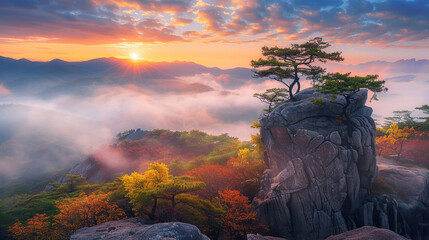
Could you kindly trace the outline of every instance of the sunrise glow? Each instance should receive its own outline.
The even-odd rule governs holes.
[[[135,61],[140,59],[137,53],[133,52],[132,54],[131,52],[130,58]]]

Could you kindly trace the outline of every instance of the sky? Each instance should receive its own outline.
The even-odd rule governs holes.
[[[69,61],[80,61],[103,57],[138,58],[153,61],[191,61],[208,66],[225,68],[238,67],[249,67],[250,60],[260,56],[262,46],[287,46],[291,43],[303,42],[317,36],[321,36],[333,45],[332,50],[342,51],[346,63],[353,64],[377,60],[393,61],[412,58],[421,59],[429,57],[429,2],[425,0],[275,0],[268,1],[256,0],[127,0],[0,0],[0,55],[15,58],[46,61],[58,58]]]
[[[57,75],[33,67],[31,72],[29,62],[0,58],[0,107],[5,113],[0,115],[0,124],[15,124],[17,128],[4,127],[12,137],[0,145],[0,178],[5,175],[13,176],[36,161],[47,162],[47,166],[55,166],[45,159],[60,159],[61,166],[81,160],[81,153],[90,153],[95,147],[111,143],[114,136],[121,131],[138,128],[150,130],[156,128],[176,130],[198,129],[213,134],[227,133],[242,140],[249,140],[251,133],[257,132],[249,127],[262,113],[265,106],[252,95],[273,87],[282,87],[279,82],[271,80],[251,81],[250,61],[261,57],[261,46],[289,47],[291,43],[301,43],[318,36],[333,45],[327,51],[341,51],[345,60],[341,65],[329,63],[328,71],[351,71],[355,74],[380,74],[380,78],[385,79],[389,92],[379,94],[379,101],[366,103],[374,109],[373,117],[381,122],[396,110],[411,110],[429,102],[429,59],[429,32],[429,0],[423,0],[225,0],[0,0],[0,56],[18,59],[24,58],[34,61],[45,61],[32,66],[53,66]],[[209,67],[228,69],[215,74],[206,69],[186,75],[177,72],[187,72],[192,64],[180,62],[173,63],[177,70],[168,76],[148,75],[139,82],[111,76],[108,68],[86,76],[86,70],[81,72],[60,61],[46,62],[55,59],[78,62],[103,57],[123,58],[125,73],[138,69],[144,70],[152,64],[145,61],[132,61],[128,59],[158,62],[190,61]],[[10,62],[25,67],[14,71]],[[238,69],[241,75],[233,74],[235,66],[249,69]],[[312,86],[309,81],[303,81],[303,88]],[[44,145],[47,150],[36,156]],[[165,63],[154,63],[155,68]],[[29,89],[39,94],[28,94]]]

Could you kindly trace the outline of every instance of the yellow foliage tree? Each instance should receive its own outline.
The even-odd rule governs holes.
[[[147,172],[142,174],[134,173],[130,175],[123,175],[122,180],[128,197],[130,197],[132,202],[137,210],[146,215],[152,220],[155,220],[158,200],[162,199],[171,201],[171,205],[172,219],[174,219],[177,201],[177,197],[182,194],[191,192],[205,188],[205,184],[202,182],[189,181],[190,177],[169,177],[168,168],[165,164],[159,163],[153,163],[149,165]],[[152,206],[149,212],[146,208],[148,206]]]
[[[386,132],[385,136],[378,137],[376,138],[376,142],[378,150],[377,150],[380,155],[385,151],[389,149],[393,151],[397,154],[397,159],[400,159],[403,147],[404,142],[411,136],[420,134],[412,127],[410,129],[407,125],[402,129],[399,128],[397,123],[395,123],[390,125]]]
[[[157,205],[159,197],[156,192],[153,188],[159,184],[168,180],[169,176],[168,169],[166,165],[162,163],[152,163],[148,166],[148,170],[144,174],[140,174],[135,172],[129,175],[125,175],[121,178],[128,197],[129,197],[137,210],[148,216],[151,220],[155,219]],[[152,207],[150,211],[147,211],[145,207],[143,207],[151,204]]]

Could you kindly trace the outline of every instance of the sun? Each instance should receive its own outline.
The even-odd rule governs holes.
[[[139,60],[140,59],[137,53],[133,52],[132,54],[131,52],[130,58],[133,60]]]

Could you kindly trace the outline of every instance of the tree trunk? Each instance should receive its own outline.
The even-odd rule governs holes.
[[[151,210],[151,215],[150,213],[149,217],[151,220],[155,220],[156,211],[157,205],[157,199],[155,199],[154,202],[154,204]]]
[[[401,155],[404,141],[401,141],[400,144],[400,148],[397,156],[397,160],[400,160]]]
[[[175,200],[175,196],[173,196],[171,200],[172,202],[172,214],[171,219],[172,223],[174,221],[176,221],[175,210],[176,203]]]
[[[301,84],[300,83],[298,78],[297,85],[298,88],[296,93],[299,93],[300,91]]]
[[[298,83],[298,89],[297,93],[299,92],[300,86],[299,82],[297,66],[295,66],[294,69],[295,69],[294,80],[290,85],[289,90],[289,94],[291,102],[292,101],[296,101],[295,96],[294,98],[293,91],[294,85]]]

